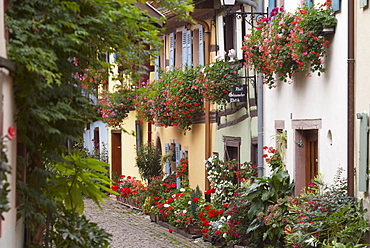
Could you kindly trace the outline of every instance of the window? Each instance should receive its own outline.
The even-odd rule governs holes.
[[[229,137],[225,136],[223,137],[224,145],[224,152],[225,152],[224,156],[224,160],[226,161],[235,160],[238,162],[238,166],[237,170],[239,170],[240,160],[240,150],[241,138],[239,137]],[[234,180],[234,184],[238,184],[240,183],[236,177]]]

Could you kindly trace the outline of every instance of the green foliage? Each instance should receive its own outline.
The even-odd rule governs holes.
[[[156,147],[151,143],[147,144],[144,144],[139,147],[138,148],[137,152],[136,165],[138,167],[141,177],[149,182],[152,177],[154,177],[162,175],[163,169],[162,170],[161,159],[161,155]]]
[[[349,245],[350,242],[354,245],[360,244],[363,238],[365,232],[369,231],[368,221],[364,218],[366,211],[362,206],[362,202],[357,202],[355,198],[348,196],[347,191],[347,183],[345,179],[340,177],[341,170],[339,170],[333,185],[326,185],[316,179],[305,192],[305,193],[297,197],[290,199],[289,206],[291,214],[288,217],[289,226],[286,229],[286,241],[288,245],[293,245],[301,244],[297,247],[310,247],[309,243],[326,244],[328,245],[336,242]]]
[[[97,226],[97,224],[88,221],[84,215],[80,216],[73,212],[65,211],[63,213],[53,214],[51,220],[52,220],[51,224],[52,226],[50,235],[51,243],[51,247],[66,248],[75,247],[86,248],[84,247],[99,248],[108,248],[110,241],[112,235],[105,232],[105,230]]]
[[[63,1],[41,0],[10,0],[11,6],[6,13],[6,24],[10,34],[8,49],[8,58],[17,65],[17,73],[13,75],[15,83],[14,91],[17,110],[16,119],[19,137],[28,152],[26,168],[28,173],[26,182],[19,182],[19,187],[23,190],[22,205],[19,210],[26,218],[26,228],[30,230],[33,236],[31,242],[35,245],[42,245],[42,235],[47,211],[58,211],[59,206],[52,199],[47,187],[67,187],[65,204],[69,208],[81,211],[70,197],[77,197],[77,203],[81,204],[80,190],[92,196],[98,202],[101,197],[89,191],[95,191],[96,185],[90,189],[91,183],[87,177],[93,177],[97,181],[107,182],[100,174],[91,170],[82,171],[83,164],[87,164],[94,169],[98,167],[96,163],[71,156],[73,166],[64,161],[63,156],[66,152],[68,142],[77,141],[83,131],[86,124],[96,119],[96,106],[92,101],[85,97],[86,93],[96,94],[96,89],[110,74],[113,64],[105,59],[106,54],[116,54],[116,62],[124,71],[124,75],[118,75],[121,77],[137,79],[147,69],[144,64],[157,54],[160,42],[159,35],[161,31],[154,25],[157,21],[138,8],[133,0],[125,1],[115,0],[109,1],[91,0]],[[176,8],[172,11],[180,13],[193,10],[188,1],[156,1],[159,7]],[[53,167],[56,163],[61,170],[55,179],[46,170],[47,166]],[[100,76],[96,81],[83,80],[96,75]],[[58,191],[54,200],[60,201],[62,196]],[[62,181],[67,185],[61,186]],[[71,178],[76,179],[72,183]]]
[[[9,211],[10,209],[8,194],[10,191],[9,185],[10,185],[7,179],[8,176],[11,172],[11,167],[9,163],[8,162],[6,151],[7,146],[4,143],[4,141],[5,137],[0,137],[0,219],[4,219],[3,213]]]
[[[103,202],[103,198],[106,198],[106,193],[103,191],[115,194],[108,186],[113,182],[104,174],[107,174],[106,163],[92,158],[82,158],[78,152],[71,152],[71,155],[65,156],[66,162],[57,163],[51,168],[55,176],[50,182],[49,193],[49,197],[55,201],[64,205],[66,209],[82,214],[84,208],[83,197],[85,196],[90,198],[98,205]]]
[[[253,178],[252,184],[246,184],[239,189],[229,206],[228,213],[231,216],[226,226],[226,241],[235,244],[247,244],[252,247],[284,247],[284,229],[287,221],[283,219],[288,208],[288,197],[292,195],[295,184],[290,179],[288,172],[285,168],[281,159],[278,162],[272,165],[273,169],[271,175],[260,178]],[[277,150],[271,151],[275,155],[280,155]]]

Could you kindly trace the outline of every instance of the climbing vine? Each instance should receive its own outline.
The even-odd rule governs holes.
[[[157,53],[160,42],[159,36],[160,30],[153,25],[157,21],[138,8],[134,3],[146,4],[144,1],[125,1],[113,0],[109,1],[91,0],[62,1],[54,0],[10,0],[10,7],[6,12],[6,25],[9,31],[8,58],[17,65],[17,73],[13,75],[15,100],[17,109],[16,119],[18,136],[26,148],[28,158],[23,160],[28,174],[26,182],[19,182],[18,188],[21,190],[22,204],[19,210],[26,217],[25,225],[31,235],[29,247],[40,246],[46,243],[44,232],[48,225],[48,212],[61,213],[66,209],[47,195],[48,184],[53,177],[52,170],[55,165],[63,163],[68,153],[67,144],[77,140],[82,133],[86,124],[96,119],[96,107],[93,101],[86,97],[87,93],[96,94],[96,90],[105,80],[83,80],[96,74],[106,79],[114,65],[107,59],[109,54],[115,54],[116,62],[124,70],[125,78],[139,79],[141,73],[146,70],[144,63]],[[169,1],[153,1],[158,6],[176,6],[176,10],[184,14],[192,9],[188,1],[173,0]],[[148,51],[147,47],[154,48]]]

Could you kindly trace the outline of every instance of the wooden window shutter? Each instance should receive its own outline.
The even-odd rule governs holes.
[[[176,143],[175,146],[176,162],[176,169],[179,166],[180,162],[181,154],[180,156],[181,151],[180,150],[181,148],[179,143]],[[179,177],[177,177],[176,180],[176,184],[177,188],[180,188],[181,184],[181,181]]]
[[[159,80],[159,76],[158,72],[160,67],[160,61],[159,57],[156,57],[154,61],[154,66],[155,80]]]
[[[185,68],[188,63],[187,62],[188,55],[187,38],[188,33],[186,29],[183,29],[182,32],[182,69],[186,69]]]
[[[191,30],[187,30],[186,44],[187,50],[187,65],[190,66],[192,65],[192,32]]]
[[[170,46],[169,51],[170,55],[169,53],[169,65],[170,69],[173,69],[174,68],[175,60],[175,33],[171,33],[169,38],[170,38],[169,46]]]
[[[332,9],[335,13],[335,11],[339,11],[341,6],[341,0],[332,0]]]
[[[204,39],[203,26],[200,26],[199,29],[199,64],[203,66],[204,66]]]
[[[169,175],[170,173],[170,161],[171,160],[167,159],[165,165],[165,171],[166,175]],[[170,145],[169,143],[165,143],[165,154],[171,153],[170,152]]]
[[[363,8],[368,6],[368,0],[360,0],[360,8]]]

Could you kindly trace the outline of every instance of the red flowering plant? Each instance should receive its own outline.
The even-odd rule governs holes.
[[[205,100],[219,104],[226,103],[226,94],[231,91],[231,87],[237,80],[236,76],[238,67],[222,60],[217,61],[204,67],[199,66],[185,69],[177,68],[162,72],[160,79],[153,82],[143,84],[137,91],[137,96],[135,105],[139,118],[148,122],[155,121],[166,127],[170,126],[174,126],[181,130],[186,131],[191,130],[191,126],[194,120],[199,114],[203,112],[203,104]]]
[[[180,161],[179,165],[176,168],[175,172],[177,177],[181,179],[181,183],[187,185],[188,179],[188,159],[186,158],[181,158]]]
[[[237,64],[233,64],[222,59],[218,59],[214,62],[200,69],[197,73],[197,79],[201,85],[201,91],[205,100],[215,103],[220,104],[226,103],[226,96],[231,90],[232,85],[237,84],[237,73],[240,68]]]
[[[160,79],[152,83],[147,84],[138,91],[138,96],[136,104],[136,108],[138,112],[138,116],[144,120],[149,121],[155,120],[160,124],[167,127],[170,126],[176,126],[178,129],[186,131],[191,129],[192,117],[202,112],[203,110],[203,100],[201,95],[199,92],[199,85],[196,80],[196,68],[187,68],[183,71],[180,67],[169,71],[162,72]]]
[[[134,177],[122,175],[119,175],[120,179],[118,183],[111,186],[111,189],[119,193],[119,195],[115,197],[119,200],[137,205],[142,205],[145,199],[144,193],[146,189],[146,188],[142,182]]]
[[[100,112],[104,122],[108,123],[111,127],[120,127],[124,119],[127,118],[129,111],[134,110],[134,104],[135,94],[132,89],[122,86],[118,86],[113,92],[109,92],[103,91],[100,98],[99,102]]]
[[[271,12],[269,17],[261,19],[257,24],[245,38],[243,47],[246,64],[247,67],[252,67],[259,72],[264,73],[264,82],[270,87],[276,87],[276,78],[281,81],[287,82],[292,79],[295,72],[304,71],[310,71],[305,75],[310,76],[310,72],[318,72],[318,75],[326,71],[323,58],[327,53],[329,41],[325,39],[322,33],[324,27],[334,27],[337,21],[331,10],[331,1],[327,0],[324,4],[319,4],[309,7],[304,5],[293,13],[287,12],[282,8],[274,8]]]
[[[172,192],[170,197],[166,200],[164,207],[168,209],[167,213],[168,221],[171,225],[179,227],[187,227],[195,224],[196,219],[191,210],[192,201],[196,203],[200,200],[196,197],[192,197],[192,190],[187,187],[183,187]]]
[[[265,146],[262,148],[268,152],[266,154],[265,152],[262,156],[269,165],[270,166],[272,170],[274,170],[278,168],[280,169],[285,165],[283,161],[282,156],[280,151],[272,147],[269,147]]]
[[[218,242],[223,239],[223,235],[224,231],[222,231],[223,226],[227,220],[226,209],[228,208],[228,204],[224,204],[220,205],[213,202],[205,202],[199,206],[199,225],[201,226],[203,235],[204,238],[209,239],[210,237],[214,243]]]

